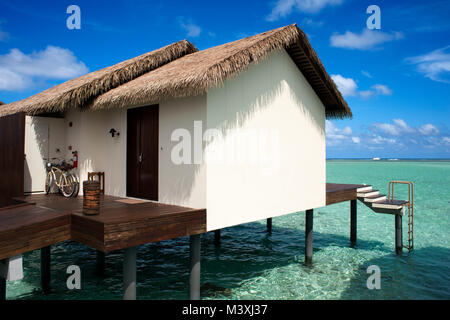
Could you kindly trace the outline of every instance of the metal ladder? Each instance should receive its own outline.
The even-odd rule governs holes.
[[[407,251],[412,251],[414,247],[414,187],[412,182],[408,181],[389,181],[389,187],[388,200],[390,201],[394,200],[394,188],[395,184],[403,184],[408,185],[408,202],[402,206],[409,208],[408,209],[408,246],[404,246],[409,250]]]

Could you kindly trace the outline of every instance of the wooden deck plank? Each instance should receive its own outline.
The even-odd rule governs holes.
[[[344,184],[330,183],[326,183],[326,205],[328,205],[357,199],[357,189],[366,185],[358,184]]]
[[[195,209],[172,205],[158,203],[144,200],[120,198],[111,196],[101,196],[100,215],[89,216],[82,214],[82,197],[67,199],[57,195],[33,195],[16,199],[23,201],[32,201],[42,209],[69,214],[71,218],[71,239],[87,245],[98,250],[105,252],[157,241],[165,240],[183,236],[187,236],[206,232],[206,209]]]
[[[38,207],[34,205],[23,206],[0,211],[0,260],[30,251],[38,249],[70,239],[70,215],[60,213],[47,209]]]
[[[68,199],[58,195],[45,195],[41,194],[15,198],[16,200],[35,204],[36,205],[21,206],[0,211],[0,259],[19,254],[70,239],[77,241],[104,252],[184,236],[199,234],[206,232],[206,209],[195,209],[135,199],[121,198],[109,196],[102,196],[100,214],[95,216],[87,216],[82,213],[82,196]],[[326,205],[357,199],[356,189],[364,186],[357,184],[344,184],[326,183]]]

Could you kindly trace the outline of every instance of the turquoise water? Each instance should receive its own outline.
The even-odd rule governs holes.
[[[221,248],[214,248],[214,235],[210,233],[202,236],[202,299],[450,299],[450,162],[417,162],[327,161],[327,181],[343,183],[368,183],[386,193],[388,180],[412,180],[415,185],[415,250],[409,254],[406,249],[401,257],[394,254],[394,216],[376,214],[358,202],[358,245],[354,248],[349,247],[349,202],[316,209],[314,220],[314,261],[312,267],[304,266],[304,212],[273,218],[273,231],[271,235],[265,233],[265,221],[257,222],[222,230]],[[39,250],[24,255],[24,280],[7,283],[7,299],[122,299],[122,251],[107,254],[105,277],[96,277],[95,272],[95,251],[72,241],[53,246],[52,252],[52,292],[44,295],[40,288]],[[138,281],[137,294],[139,299],[188,299],[188,272],[189,256],[188,237],[173,240],[140,246],[138,254]],[[82,272],[82,289],[70,291],[66,286],[66,268],[73,264],[79,265]],[[367,275],[366,270],[369,265],[378,265],[381,270],[381,290],[368,290],[366,286]],[[407,223],[404,218],[404,244],[406,240]],[[398,196],[406,195],[398,190]]]

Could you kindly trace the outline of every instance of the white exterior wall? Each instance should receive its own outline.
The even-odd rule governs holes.
[[[78,151],[78,171],[81,183],[86,180],[88,172],[102,171],[105,172],[105,194],[116,196],[126,196],[126,110],[122,109],[112,109],[104,111],[88,111],[84,112],[76,111],[70,111],[66,116],[67,147],[72,145],[72,150],[67,152],[67,159],[72,157],[71,152]],[[109,132],[112,127],[121,134],[113,138]],[[72,128],[68,125],[72,121]],[[82,185],[79,192],[82,193]]]
[[[112,109],[101,111],[89,111],[85,112],[75,111],[68,112],[65,119],[67,136],[66,147],[72,146],[72,150],[77,150],[79,157],[78,172],[80,176],[80,181],[87,180],[87,172],[98,171],[104,171],[106,188],[105,194],[122,197],[126,197],[127,109]],[[206,96],[179,99],[172,99],[160,103],[159,115],[159,201],[161,202],[198,208],[204,208],[206,204],[206,180],[204,167],[200,165],[174,165],[170,159],[172,147],[178,143],[171,141],[171,133],[178,128],[188,129],[192,137],[194,137],[193,127],[194,121],[206,121]],[[112,127],[121,134],[112,138],[109,132]],[[66,159],[71,158],[71,151],[67,151]],[[72,127],[69,127],[68,123],[72,121]]]
[[[172,99],[161,103],[159,110],[159,140],[160,144],[159,167],[159,201],[163,203],[173,204],[195,208],[206,208],[206,169],[205,164],[194,164],[194,141],[195,137],[194,130],[194,121],[206,122],[206,95],[203,96],[191,97],[179,99]],[[191,137],[191,164],[185,164],[175,165],[172,161],[171,156],[172,148],[180,142],[171,140],[171,136],[173,131],[180,128],[188,130]],[[201,133],[197,135],[197,139],[202,145],[202,138]]]
[[[65,158],[66,143],[65,124],[64,119],[41,117],[36,117],[26,116],[25,125],[25,148],[24,177],[24,192],[39,192],[44,190],[46,174],[46,159],[51,158]]]
[[[226,132],[231,129],[247,130],[254,133],[267,132],[275,141],[262,137],[261,141],[245,144],[245,138],[239,136],[235,154],[245,159],[241,163],[225,164],[207,162],[207,231],[318,207],[324,206],[326,194],[325,137],[325,108],[307,81],[286,52],[274,52],[268,58],[232,79],[225,82],[224,87],[212,89],[207,93],[207,128],[219,128],[224,134],[222,139],[216,139],[206,147],[206,154],[216,154],[225,148],[227,158],[231,153],[227,150],[233,149],[233,135]],[[260,154],[253,163],[244,154],[255,147]],[[260,160],[268,161],[269,165],[265,164],[257,164]],[[239,148],[239,143],[244,143],[243,147]]]

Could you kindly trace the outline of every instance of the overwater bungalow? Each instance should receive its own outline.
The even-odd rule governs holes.
[[[142,244],[190,235],[191,264],[190,275],[190,298],[200,299],[200,234],[213,231],[219,240],[220,229],[267,218],[269,231],[273,217],[306,210],[306,262],[312,259],[313,210],[333,203],[351,201],[351,241],[356,243],[356,201],[358,197],[368,205],[379,204],[378,210],[388,209],[399,216],[405,202],[392,203],[369,186],[326,183],[325,119],[352,118],[352,112],[303,32],[295,24],[200,51],[190,42],[183,40],[134,58],[63,83],[23,100],[10,103],[0,107],[0,173],[7,182],[0,185],[3,207],[0,211],[0,257],[7,265],[10,258],[31,250],[42,249],[42,285],[48,285],[50,277],[50,245],[71,239],[98,250],[100,266],[106,252],[124,248],[124,299],[136,298],[136,248]],[[53,194],[43,195],[48,159],[73,157],[75,152],[80,181],[88,180],[90,173],[101,173],[103,179],[100,214],[92,216],[83,214],[83,189],[78,197],[69,199]]]

